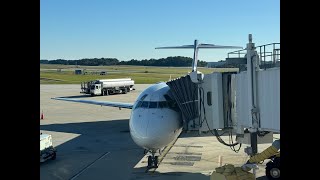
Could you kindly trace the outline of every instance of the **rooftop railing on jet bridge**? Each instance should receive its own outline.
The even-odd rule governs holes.
[[[276,66],[278,64],[280,67],[280,43],[272,43],[263,45],[259,46],[256,46],[256,49],[260,59],[263,63],[260,63],[260,68],[264,68],[265,69],[267,68]],[[238,57],[236,58],[244,58],[246,54],[246,50],[244,49],[240,50],[234,51],[228,53],[228,58],[230,58],[235,55]]]

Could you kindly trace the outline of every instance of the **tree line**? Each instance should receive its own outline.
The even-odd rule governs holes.
[[[156,59],[152,59],[146,60],[148,59],[140,60],[132,59],[128,61],[119,61],[118,59],[114,58],[86,58],[78,60],[66,60],[62,59],[50,60],[43,60],[45,59],[40,60],[40,64],[53,64],[74,65],[95,66],[99,66],[120,65],[129,65],[150,66],[159,66],[184,67],[188,67],[192,65],[192,58],[180,56],[174,56],[176,57],[171,57]],[[198,62],[197,66],[202,67],[206,66],[208,62],[198,60]]]

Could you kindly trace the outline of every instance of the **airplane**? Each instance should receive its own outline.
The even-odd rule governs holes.
[[[129,126],[130,134],[134,142],[140,147],[144,148],[145,152],[149,152],[152,154],[148,156],[148,163],[147,168],[158,168],[158,156],[155,156],[156,152],[167,146],[169,143],[178,138],[178,137],[182,131],[183,123],[183,117],[180,109],[175,99],[172,94],[169,86],[165,82],[161,82],[152,85],[147,88],[141,93],[133,104],[116,102],[108,102],[89,100],[83,100],[68,98],[53,98],[51,99],[59,100],[83,103],[105,106],[132,109],[129,121]],[[155,49],[194,49],[194,55],[192,63],[192,72],[197,72],[198,48],[243,48],[236,46],[224,46],[209,44],[198,44],[198,40],[195,40],[193,45],[189,45],[165,47],[159,47]]]

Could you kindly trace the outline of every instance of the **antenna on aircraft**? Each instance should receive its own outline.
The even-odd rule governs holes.
[[[193,45],[188,45],[176,46],[160,47],[154,48],[157,49],[194,49],[194,54],[192,64],[192,72],[197,72],[197,68],[198,54],[198,49],[203,48],[210,49],[208,48],[219,49],[235,49],[235,48],[239,49],[243,49],[242,47],[238,46],[226,46],[210,44],[202,44],[204,43],[198,44],[198,40],[195,40]]]

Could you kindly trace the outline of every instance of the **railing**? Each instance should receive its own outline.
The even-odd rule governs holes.
[[[275,66],[280,60],[280,43],[271,43],[265,45],[257,46],[256,49],[259,56],[259,63],[260,65],[264,66],[265,70],[269,63],[266,63],[266,60],[267,61],[271,62],[272,66]],[[238,58],[244,58],[245,53],[246,55],[246,50],[244,49],[240,50],[234,51],[228,53],[228,57],[229,59],[231,55],[237,55]],[[260,62],[262,61],[265,63],[261,64]]]

